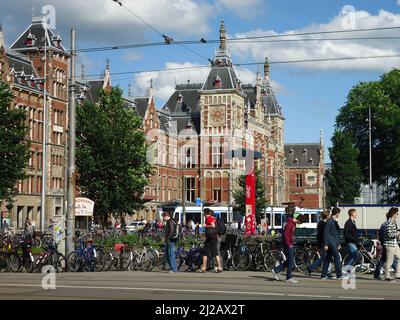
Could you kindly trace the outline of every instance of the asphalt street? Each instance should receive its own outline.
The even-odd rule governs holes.
[[[372,275],[364,275],[358,276],[355,283],[356,289],[343,289],[341,280],[319,280],[316,274],[312,279],[300,274],[295,274],[300,283],[288,284],[283,281],[275,281],[270,273],[264,272],[224,272],[219,274],[215,273],[180,273],[176,274],[152,272],[131,272],[70,273],[56,274],[55,289],[51,290],[43,290],[42,285],[43,274],[14,273],[6,274],[0,274],[0,299],[97,299],[172,300],[184,300],[188,299],[203,300],[210,300],[221,299],[228,300],[259,299],[301,299],[305,300],[316,299],[336,299],[340,300],[357,299],[396,299],[400,299],[400,281],[394,282],[379,281],[372,279]]]

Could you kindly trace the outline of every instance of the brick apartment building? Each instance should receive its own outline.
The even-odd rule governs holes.
[[[18,193],[10,217],[3,203],[1,210],[3,218],[10,218],[12,226],[18,229],[23,228],[25,218],[29,217],[38,229],[40,225],[41,199],[42,181],[42,163],[43,155],[42,144],[43,140],[44,98],[44,61],[47,61],[47,79],[46,83],[47,99],[47,156],[46,219],[46,225],[50,217],[61,217],[63,213],[65,174],[65,157],[67,106],[67,92],[69,56],[63,47],[61,37],[53,33],[51,29],[47,29],[47,36],[42,23],[42,17],[35,18],[25,31],[15,40],[9,49],[4,48],[4,38],[2,28],[0,32],[0,79],[10,85],[15,96],[12,107],[25,109],[28,117],[27,121],[30,129],[28,138],[31,142],[30,150],[31,154],[26,179],[18,182]],[[44,59],[44,52],[45,40],[47,48],[47,59]]]
[[[288,186],[287,194],[289,201],[295,203],[296,206],[303,208],[323,208],[325,204],[325,198],[326,194],[325,187],[325,176],[324,149],[322,137],[320,143],[312,144],[285,144],[285,163]]]

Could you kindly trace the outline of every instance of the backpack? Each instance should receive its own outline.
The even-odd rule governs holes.
[[[221,236],[222,234],[223,236],[226,232],[226,227],[224,222],[223,219],[217,219],[216,221],[216,225],[215,230],[216,228],[216,233]]]
[[[173,219],[171,219],[172,223],[174,226],[174,230],[172,234],[170,235],[169,239],[172,240],[176,240],[180,239],[180,238],[182,234],[182,228],[180,224],[177,224],[175,220]]]

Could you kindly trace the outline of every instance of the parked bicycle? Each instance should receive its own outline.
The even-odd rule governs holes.
[[[59,273],[65,271],[66,264],[66,260],[64,255],[58,251],[58,247],[57,243],[53,240],[48,245],[46,250],[39,255],[35,262],[35,268],[39,273],[42,272],[43,267],[50,265],[54,268],[55,272]]]
[[[68,270],[72,272],[84,271],[88,271],[92,272],[96,271],[100,271],[104,268],[105,262],[105,255],[103,249],[96,249],[96,248],[91,239],[86,240],[81,236],[78,240],[79,245],[77,249],[69,253],[66,258]]]
[[[366,274],[370,273],[374,271],[382,255],[382,249],[377,247],[371,240],[367,239],[362,239],[359,245],[360,245],[357,255],[356,261],[354,262],[355,272],[358,273]],[[350,255],[346,254],[342,261],[343,266],[347,265]],[[369,251],[366,247],[367,244],[371,246],[371,248]]]

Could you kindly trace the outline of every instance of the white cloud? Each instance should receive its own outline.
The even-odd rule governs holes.
[[[240,0],[217,0],[216,3],[216,7],[220,9],[221,10],[226,9],[234,11],[239,17],[243,18],[248,19],[259,13],[263,6],[263,1],[261,0],[246,0],[248,1]]]
[[[194,69],[179,70],[164,72],[145,72],[137,74],[133,79],[132,90],[133,96],[143,96],[149,87],[150,80],[153,79],[156,98],[163,103],[165,103],[175,89],[175,83],[180,84],[187,83],[188,79],[192,83],[204,83],[210,70],[209,68],[194,68],[201,66],[200,64],[168,62],[164,65],[165,69],[188,68],[192,68]],[[244,67],[240,67],[235,69],[237,74],[243,84],[254,84],[256,79],[256,73]],[[280,93],[285,94],[286,90],[282,85],[275,81],[270,81],[276,93]]]
[[[122,56],[122,59],[123,61],[132,62],[139,60],[142,58],[142,54],[139,52],[135,51],[131,51],[126,53]]]
[[[132,92],[134,96],[143,96],[147,89],[148,89],[150,80],[153,79],[156,98],[161,100],[164,103],[174,91],[175,87],[175,83],[179,84],[186,83],[189,79],[191,83],[201,83],[205,81],[209,71],[209,68],[196,68],[194,69],[179,70],[158,72],[145,72],[137,74],[133,79]],[[188,68],[198,67],[202,65],[199,64],[195,64],[187,62],[183,63],[167,62],[164,67],[165,69]]]
[[[229,43],[234,54],[243,59],[250,60],[263,61],[267,55],[271,61],[300,60],[327,58],[375,56],[390,55],[395,55],[400,54],[400,44],[398,41],[378,40],[351,40],[346,41],[317,41],[295,42],[267,42]],[[393,67],[398,64],[396,59],[370,59],[366,60],[353,60],[333,62],[304,63],[298,65],[306,69],[329,70],[375,70],[384,71]],[[355,29],[363,29],[400,26],[400,14],[388,12],[381,9],[377,15],[373,15],[365,11],[356,11],[352,13],[355,19]],[[339,30],[345,30],[349,25],[349,15],[341,12],[329,22],[324,24],[313,24],[302,29],[288,31],[283,34],[289,34],[305,32],[313,32]],[[306,36],[310,38],[324,37],[322,38],[364,37],[392,36],[397,34],[392,30],[386,31],[373,31],[353,33],[348,33]],[[271,30],[258,30],[235,34],[235,37],[244,37],[266,35],[276,35],[277,33]],[[289,39],[299,39],[302,37],[294,36]],[[266,40],[279,40],[274,38]]]
[[[15,37],[29,25],[32,7],[36,7],[36,15],[40,15],[41,8],[50,3],[56,8],[56,28],[66,40],[69,36],[69,28],[75,28],[77,32],[77,39],[94,43],[130,43],[140,40],[144,40],[146,35],[154,33],[134,16],[111,0],[97,0],[93,1],[71,0],[67,1],[63,0],[20,0],[16,1],[0,1],[0,20],[2,19],[6,32],[11,31],[10,37]],[[209,31],[208,20],[213,13],[212,6],[202,1],[188,0],[138,0],[132,1],[122,0],[125,6],[160,31],[169,35],[203,35]]]

